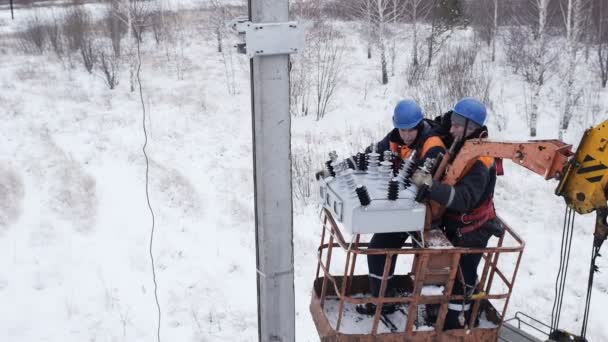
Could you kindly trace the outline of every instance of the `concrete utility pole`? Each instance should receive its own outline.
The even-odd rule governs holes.
[[[295,341],[295,309],[293,255],[293,234],[290,131],[288,55],[255,56],[250,61],[252,101],[254,184],[257,263],[258,315],[258,325],[259,341]],[[249,0],[249,18],[252,23],[285,22],[288,20],[288,0]]]

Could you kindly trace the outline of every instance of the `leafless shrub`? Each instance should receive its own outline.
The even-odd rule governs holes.
[[[297,18],[300,20],[304,19],[311,20],[322,20],[323,10],[323,5],[321,4],[321,0],[292,0],[289,7],[290,13],[290,17]]]
[[[492,84],[492,78],[485,64],[481,62],[476,62],[476,53],[477,49],[468,47],[461,47],[459,46],[445,51],[439,60],[434,75],[414,88],[415,97],[426,111],[429,116],[440,114],[451,108],[456,101],[464,97],[473,96],[485,103],[487,107],[491,108],[490,91]]]
[[[311,99],[312,76],[308,69],[311,64],[309,57],[303,53],[302,54],[295,56],[290,59],[290,111],[293,116],[306,116],[309,114]]]
[[[118,77],[119,68],[120,64],[120,59],[113,52],[109,53],[102,50],[100,54],[100,69],[109,88],[110,89],[114,89],[119,82]]]
[[[65,18],[63,31],[66,39],[69,50],[73,52],[80,50],[90,32],[90,25],[91,21],[89,12],[81,6],[74,6],[69,9]]]
[[[98,53],[96,47],[94,46],[94,42],[93,38],[88,37],[83,43],[80,49],[82,60],[86,70],[91,74],[93,73],[93,70],[98,58]]]
[[[315,84],[316,114],[316,119],[319,120],[324,117],[343,76],[342,73],[344,65],[343,62],[343,54],[344,48],[340,34],[334,28],[329,25],[318,25],[318,31],[310,47],[313,52],[313,57],[315,72],[314,78]]]
[[[45,48],[46,32],[46,28],[41,22],[40,18],[35,14],[26,20],[26,27],[23,31],[18,34],[18,38],[20,42],[20,45],[23,51],[27,53],[33,53],[42,54]]]
[[[522,26],[510,26],[502,37],[505,54],[506,62],[512,69],[513,73],[520,74],[526,69],[526,65],[529,65],[532,61],[531,53],[527,44],[529,35],[532,34],[529,30]]]
[[[317,120],[323,119],[328,110],[342,77],[344,48],[340,34],[329,24],[316,22],[314,26],[307,30],[305,49],[302,53],[294,56],[290,68],[291,85],[290,89],[291,105],[290,112],[295,116],[306,116],[312,112],[310,107],[313,106]]]
[[[300,146],[295,146],[292,155],[292,193],[296,200],[305,205],[310,203],[316,200],[316,196],[314,174],[319,168],[323,166],[323,156],[317,147],[320,142],[315,140],[313,136],[309,134],[304,137],[304,143]]]
[[[309,114],[310,110],[312,94],[313,76],[310,71],[312,66],[312,52],[309,47],[312,36],[311,34],[312,30],[306,27],[305,32],[307,32],[306,38],[305,49],[299,53],[295,54],[290,57],[289,71],[290,77],[290,113],[294,116],[306,116]],[[301,25],[307,26],[306,22]]]
[[[457,47],[443,55],[437,66],[437,75],[449,95],[457,99],[467,96],[472,96],[469,92],[471,84],[470,76],[471,76],[477,53],[477,48],[463,48]]]
[[[161,9],[157,8],[151,12],[150,17],[150,24],[152,31],[153,36],[157,45],[164,41],[170,39],[171,33],[171,28],[173,25],[174,15]]]
[[[46,31],[46,35],[50,43],[51,47],[57,56],[60,57],[64,54],[64,47],[62,31],[60,23],[58,18],[54,17],[52,22],[45,26]]]
[[[405,76],[408,86],[414,86],[420,83],[426,76],[428,68],[426,63],[422,62],[418,59],[416,63],[410,63],[407,68],[405,72]]]

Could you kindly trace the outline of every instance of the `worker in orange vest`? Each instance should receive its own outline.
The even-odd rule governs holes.
[[[420,166],[429,158],[437,158],[440,153],[445,153],[446,149],[439,132],[430,120],[425,120],[421,107],[413,100],[407,99],[397,103],[392,117],[394,128],[375,147],[376,152],[382,156],[385,151],[389,150],[402,159],[408,158],[414,150],[417,151],[417,161]],[[367,259],[368,263],[370,291],[372,296],[379,296],[380,287],[386,258],[386,255],[368,255]],[[369,243],[369,248],[401,248],[409,236],[407,232],[397,232],[393,233],[375,233]],[[396,254],[392,261],[385,296],[397,296],[395,283],[392,279],[395,267]],[[368,315],[375,314],[376,307],[372,302],[356,306],[357,312]],[[390,313],[396,311],[396,306],[392,304],[385,304],[382,309],[382,313]],[[365,152],[370,152],[374,149],[370,146]]]
[[[497,174],[495,161],[493,157],[482,156],[469,168],[458,182],[453,186],[439,182],[435,182],[429,173],[419,169],[412,175],[411,182],[419,187],[426,185],[429,189],[426,194],[428,198],[446,207],[446,212],[442,219],[441,227],[454,246],[472,248],[486,248],[490,236],[502,233],[496,226],[493,197]],[[481,253],[461,255],[459,273],[453,287],[452,295],[464,295],[465,300],[449,302],[444,329],[455,329],[464,328],[469,319],[471,305],[469,300],[476,290],[477,270],[481,257]],[[487,114],[485,105],[476,99],[468,97],[457,102],[451,115],[451,124],[450,133],[460,146],[467,140],[487,136],[487,129],[484,125]],[[458,159],[458,147],[455,154]]]

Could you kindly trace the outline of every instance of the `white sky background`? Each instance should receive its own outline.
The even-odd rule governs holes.
[[[107,89],[99,72],[89,76],[77,55],[63,63],[50,54],[33,56],[17,51],[5,34],[21,30],[23,12],[17,12],[17,21],[11,21],[9,11],[0,11],[0,137],[0,190],[0,304],[0,337],[6,342],[53,341],[151,341],[156,339],[156,316],[150,260],[148,253],[151,219],[145,196],[142,115],[138,94],[130,92],[126,68],[120,72],[120,83],[115,91]],[[153,248],[162,314],[161,337],[162,341],[256,341],[257,325],[249,75],[249,63],[245,57],[228,52],[236,71],[237,94],[230,94],[226,85],[225,65],[213,39],[201,34],[202,18],[196,13],[183,22],[183,34],[179,44],[156,46],[150,36],[145,39],[142,72],[143,91],[149,118],[150,194],[156,228]],[[391,126],[390,116],[395,102],[413,92],[400,77],[409,55],[408,27],[402,27],[397,74],[386,87],[379,84],[378,59],[367,60],[356,30],[348,23],[337,25],[345,35],[346,72],[330,111],[321,122],[305,116],[292,119],[292,146],[295,156],[311,147],[319,168],[328,151],[337,150],[342,156],[359,151],[371,138],[380,139]],[[506,162],[506,176],[499,179],[496,191],[496,210],[527,242],[507,317],[520,310],[549,323],[559,254],[564,202],[552,194],[556,184]],[[317,205],[294,201],[294,244],[297,341],[316,341],[318,337],[308,309],[316,264],[316,250],[320,237]],[[594,215],[577,217],[561,326],[578,334],[584,306]],[[501,54],[493,67],[493,113],[503,113],[508,119],[506,130],[498,132],[491,118],[489,124],[493,139],[526,139],[524,81],[510,73]],[[603,311],[608,304],[608,261],[599,257],[588,334],[590,342],[608,340]],[[560,77],[553,77],[544,93],[538,130],[540,139],[557,137]],[[574,120],[565,142],[577,144],[583,128],[593,123],[584,109]],[[595,122],[608,118],[608,90],[598,92],[601,106]],[[468,39],[470,32],[456,33],[454,43]],[[590,83],[599,83],[590,72],[579,73]],[[480,57],[488,58],[485,48]]]

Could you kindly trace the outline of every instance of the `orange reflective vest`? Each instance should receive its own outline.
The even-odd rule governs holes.
[[[437,136],[431,136],[425,141],[420,152],[420,159],[423,159],[426,154],[431,148],[436,147],[441,147],[445,150],[445,146],[442,140]],[[409,157],[412,151],[407,145],[399,145],[395,142],[391,141],[390,144],[390,150],[401,157],[403,160]]]

